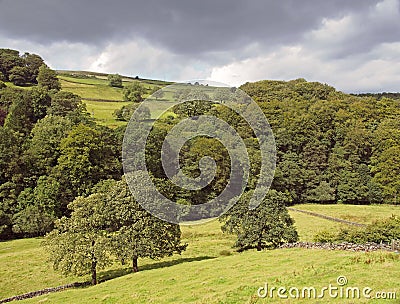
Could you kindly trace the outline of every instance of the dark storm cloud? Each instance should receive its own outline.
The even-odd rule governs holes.
[[[36,0],[0,0],[0,33],[10,38],[21,39],[47,44],[59,41],[76,42],[100,46],[107,43],[139,38],[144,38],[153,44],[169,49],[172,53],[191,55],[206,53],[210,51],[224,51],[237,49],[247,44],[256,43],[264,48],[278,44],[293,43],[302,39],[304,34],[320,25],[323,18],[338,18],[352,12],[367,11],[377,0],[326,0],[244,1],[219,0],[193,1],[176,0],[168,1],[136,1],[122,0],[118,1]]]

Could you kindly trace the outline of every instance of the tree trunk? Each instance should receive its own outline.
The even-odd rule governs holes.
[[[132,271],[135,272],[133,273],[138,272],[138,261],[137,261],[138,259],[135,255],[132,260],[133,264],[132,265]]]
[[[92,261],[91,270],[92,274],[92,278],[91,283],[92,285],[96,285],[97,283],[97,279],[96,266],[97,262],[96,261]]]
[[[257,251],[261,251],[262,250],[262,246],[261,241],[258,241],[257,246]]]
[[[97,283],[97,274],[96,270],[97,264],[97,260],[94,254],[94,252],[92,252],[92,259],[91,268],[92,278],[91,283],[92,285],[96,285]],[[96,242],[92,241],[92,247],[94,247],[95,243]]]

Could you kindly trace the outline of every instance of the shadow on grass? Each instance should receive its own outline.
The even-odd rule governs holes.
[[[184,263],[213,259],[217,257],[209,256],[201,256],[203,257],[185,258],[181,258],[169,261],[162,261],[144,265],[141,267],[139,263],[139,272],[143,271],[168,267]],[[131,267],[124,266],[124,268],[114,269],[100,272],[99,277],[99,283],[103,282],[132,273]]]

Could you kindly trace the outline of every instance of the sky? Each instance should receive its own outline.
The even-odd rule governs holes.
[[[0,0],[0,48],[9,48],[39,54],[52,69],[71,70],[86,70],[173,81],[200,79],[217,81],[236,86],[248,82],[268,79],[279,80],[289,80],[299,78],[326,83],[344,92],[400,92],[400,0],[203,0],[199,1],[187,0],[68,0]]]

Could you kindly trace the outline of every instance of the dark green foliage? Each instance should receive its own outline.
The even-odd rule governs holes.
[[[120,109],[115,111],[113,114],[117,120],[125,121],[129,121],[131,118],[133,114],[138,109],[139,105],[138,103],[133,103],[128,105],[124,106]],[[136,112],[136,114],[138,118],[143,120],[150,119],[151,114],[149,109],[146,107],[142,106],[138,112]]]
[[[39,55],[26,53],[21,57],[25,60],[25,65],[28,71],[27,76],[27,80],[29,83],[36,84],[38,75],[39,75],[40,67],[45,64],[43,60]]]
[[[57,77],[57,76],[56,72],[48,67],[44,64],[43,63],[38,70],[38,74],[36,79],[39,86],[44,88],[48,90],[55,90],[57,91],[61,89],[61,85]]]
[[[23,66],[16,66],[12,68],[9,73],[9,79],[14,85],[18,86],[22,86],[26,84],[28,82],[29,78],[29,71],[27,67]]]
[[[240,199],[238,203],[234,205],[231,209],[219,219],[224,222],[222,229],[225,232],[232,233],[237,235],[237,240],[235,245],[239,251],[254,248],[258,250],[265,248],[275,248],[286,242],[294,242],[298,240],[297,232],[294,226],[294,221],[289,215],[285,206],[289,201],[288,195],[272,190],[271,190],[256,209],[249,210],[249,204],[250,198],[254,191],[246,192]]]
[[[284,192],[290,193],[294,203],[312,202],[317,203],[333,203],[338,202],[354,204],[384,203],[398,203],[400,194],[399,164],[398,149],[400,138],[398,131],[400,126],[394,122],[400,121],[400,109],[397,101],[386,98],[378,100],[371,97],[354,97],[336,91],[331,87],[322,84],[307,82],[303,79],[288,81],[263,81],[245,84],[241,88],[257,101],[271,124],[274,133],[278,154],[277,167],[272,188]]]
[[[31,237],[42,236],[46,233],[51,231],[53,227],[54,220],[56,219],[54,215],[49,213],[34,205],[30,205],[21,211],[16,214],[13,219],[13,224],[12,231],[18,235],[21,235],[25,237]]]
[[[53,174],[59,181],[63,190],[61,199],[64,205],[73,200],[76,196],[83,195],[89,191],[92,187],[103,179],[118,178],[121,174],[121,165],[119,159],[119,152],[116,146],[116,139],[111,131],[107,129],[100,130],[81,124],[70,131],[67,137],[62,139],[59,146],[59,152],[58,165],[54,167]]]
[[[25,153],[26,157],[29,158],[32,167],[31,174],[36,176],[45,175],[49,175],[54,167],[57,165],[57,161],[60,155],[60,143],[62,139],[68,136],[68,134],[73,127],[73,123],[67,118],[58,116],[49,115],[37,122],[31,132],[31,139],[28,147]]]
[[[7,111],[4,108],[0,107],[0,127],[2,127],[3,126],[7,115]]]
[[[125,87],[124,88],[123,93],[123,97],[124,101],[136,102],[138,103],[142,101],[143,101],[143,94],[145,93],[145,89],[141,83],[137,81],[135,81]]]
[[[379,243],[383,242],[388,244],[393,240],[399,240],[400,236],[400,217],[392,215],[394,216],[386,219],[378,220],[368,225],[364,228],[341,228],[339,232],[335,233],[336,232],[323,231],[314,236],[314,240],[318,242],[327,242],[334,243],[347,242],[359,244],[363,244],[368,242]]]
[[[39,67],[44,64],[43,59],[39,56],[35,54],[24,53],[21,57],[19,51],[8,49],[0,49],[0,68],[1,80],[10,81],[19,86],[23,86],[29,84],[37,84],[36,78],[39,73]]]
[[[122,87],[122,77],[118,74],[109,74],[107,78],[109,82],[109,85],[113,87]]]
[[[4,80],[8,81],[9,79],[10,72],[14,67],[19,66],[23,66],[23,60],[19,55],[19,51],[14,50],[10,49],[0,49],[0,72],[3,74]]]
[[[86,110],[85,106],[82,102],[81,97],[70,92],[60,91],[52,96],[50,108],[48,110],[48,114],[72,118],[76,118],[76,116],[81,116]]]

